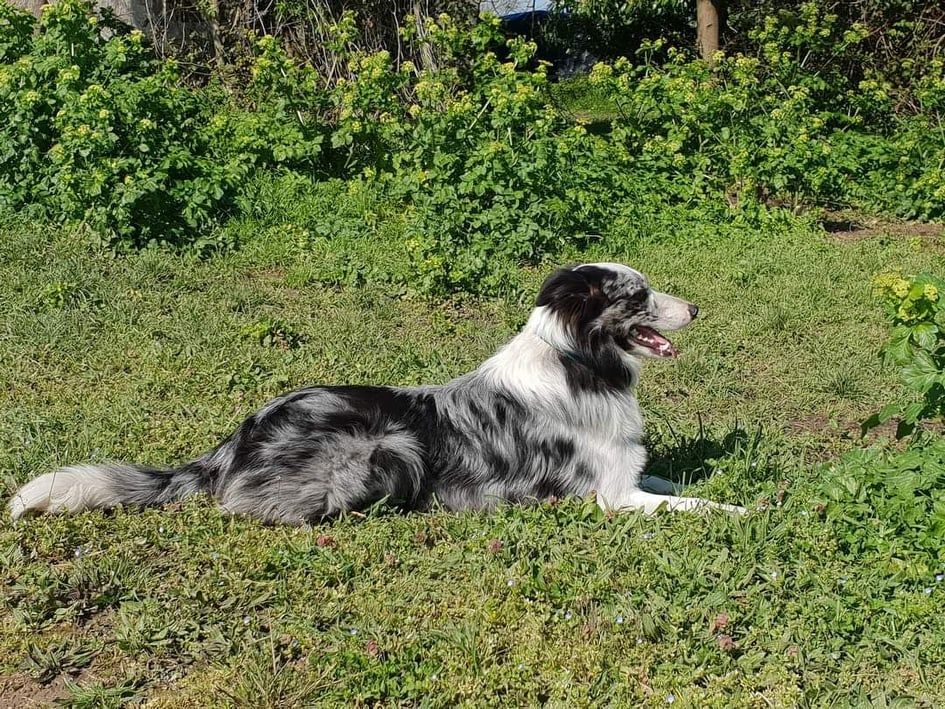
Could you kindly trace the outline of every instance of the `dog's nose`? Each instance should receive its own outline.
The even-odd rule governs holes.
[[[692,319],[694,319],[698,316],[699,312],[699,307],[694,304],[688,304],[688,311]]]

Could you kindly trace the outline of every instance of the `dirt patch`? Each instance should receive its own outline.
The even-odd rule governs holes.
[[[832,215],[821,222],[825,231],[838,241],[853,242],[881,236],[885,236],[908,239],[915,238],[940,242],[945,240],[945,224],[908,221],[904,222],[895,222],[876,219],[862,219],[850,218],[839,215]]]
[[[851,441],[858,445],[867,445],[884,440],[896,447],[906,446],[906,441],[897,441],[896,435],[899,419],[891,419],[871,429],[865,437],[861,437],[861,420],[838,420],[819,414],[811,414],[802,418],[786,422],[783,428],[784,432],[793,436],[813,436],[820,440],[817,444],[807,448],[812,460],[820,462],[833,458],[838,451],[850,445]],[[945,435],[945,424],[934,421],[925,421],[921,428],[936,434]]]
[[[813,414],[800,419],[787,422],[785,428],[787,432],[794,434],[810,433],[821,434],[832,426],[832,420],[826,416],[817,414]]]
[[[0,709],[20,709],[28,707],[48,707],[69,696],[65,686],[65,678],[60,675],[44,686],[23,673],[15,673],[0,679]]]
[[[245,272],[246,279],[253,280],[282,283],[285,279],[287,273],[286,269],[277,267],[264,268],[250,269]]]
[[[839,420],[820,414],[811,414],[799,419],[787,422],[784,428],[785,432],[792,434],[814,434],[820,436],[831,434],[830,438],[861,439],[861,420]],[[892,419],[881,424],[870,430],[866,437],[872,439],[884,439],[894,440],[899,419]],[[926,422],[926,428],[937,431],[939,427],[935,422]]]

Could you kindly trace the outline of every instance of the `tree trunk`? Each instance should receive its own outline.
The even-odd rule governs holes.
[[[426,31],[424,22],[426,15],[421,6],[421,2],[415,2],[413,8],[417,32],[417,37],[420,43],[420,55],[422,63],[422,68],[427,71],[432,71],[436,69],[435,60],[431,44],[426,39]]]
[[[224,64],[224,55],[225,49],[221,33],[220,23],[221,15],[220,0],[210,0],[209,9],[210,7],[210,27],[214,53],[214,58],[218,68],[222,68]]]
[[[701,57],[710,64],[714,64],[714,55],[719,49],[719,29],[721,14],[720,7],[722,0],[697,0],[697,43]]]

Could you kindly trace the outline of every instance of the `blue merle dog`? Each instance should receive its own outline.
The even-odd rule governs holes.
[[[654,511],[665,505],[670,511],[713,508],[741,512],[740,508],[677,495],[670,482],[644,475],[643,421],[634,392],[643,358],[672,358],[678,352],[660,331],[684,328],[699,314],[696,305],[651,289],[643,274],[620,264],[599,263],[560,269],[545,280],[525,328],[476,370],[443,385],[402,388],[378,386],[315,386],[279,396],[243,422],[227,440],[197,460],[169,470],[126,464],[74,465],[38,477],[19,489],[9,504],[14,520],[30,512],[73,512],[93,508],[161,505],[205,491],[227,511],[273,523],[310,523],[384,502],[409,510],[439,504],[454,511],[594,492],[604,509]]]

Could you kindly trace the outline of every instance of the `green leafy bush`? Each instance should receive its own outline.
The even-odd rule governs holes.
[[[616,108],[612,140],[622,142],[635,163],[647,173],[667,177],[682,197],[726,195],[733,204],[743,205],[758,201],[857,206],[914,218],[934,218],[945,213],[945,139],[942,132],[942,97],[945,93],[945,75],[942,62],[933,62],[926,68],[916,93],[923,99],[923,112],[913,116],[893,117],[884,88],[875,82],[863,81],[857,102],[843,111],[823,99],[823,80],[806,73],[789,55],[775,52],[766,60],[744,56],[720,56],[714,68],[670,48],[668,62],[661,66],[635,65],[626,59],[595,65],[589,80]],[[865,113],[883,114],[891,129],[880,132],[866,129]]]
[[[770,196],[789,196],[798,200],[806,198],[827,199],[835,197],[841,171],[831,158],[828,119],[813,103],[810,90],[801,85],[784,85],[776,78],[769,77],[761,61],[747,57],[722,57],[715,68],[686,60],[682,54],[670,50],[670,60],[664,67],[635,66],[625,59],[611,64],[597,64],[591,74],[591,81],[610,95],[620,114],[615,122],[614,139],[624,142],[638,164],[647,171],[670,177],[684,194],[701,195],[727,193],[734,203]]]
[[[311,68],[291,60],[273,37],[262,37],[253,44],[254,54],[250,62],[248,80],[229,101],[219,104],[210,125],[211,143],[217,151],[254,167],[277,167],[311,174],[318,170],[324,158],[323,149],[329,130],[324,118],[329,106],[329,97],[324,90],[322,78]]]
[[[61,219],[86,222],[111,246],[138,246],[154,242],[179,243],[213,223],[245,171],[240,165],[214,160],[203,132],[207,111],[204,96],[184,88],[174,62],[155,63],[140,32],[128,32],[119,24],[97,15],[85,0],[67,0],[46,7],[37,31],[20,44],[25,49],[15,62],[0,66],[0,110],[8,119],[8,126],[0,134],[0,205],[16,207],[37,201]],[[2,29],[8,43],[25,21],[21,18]]]
[[[821,491],[826,501],[823,511],[845,553],[858,560],[869,559],[871,564],[896,578],[924,584],[943,566],[941,538],[945,530],[945,437],[915,435],[904,450],[891,450],[877,446],[852,451],[826,467]],[[898,416],[897,439],[915,432],[923,421],[945,420],[945,302],[942,295],[945,284],[939,278],[923,275],[906,278],[892,273],[874,278],[875,289],[893,325],[891,339],[882,352],[883,360],[898,367],[911,401],[904,405],[894,401],[863,423],[864,432]],[[935,579],[940,581],[944,578],[940,572]]]
[[[904,278],[897,275],[885,275],[875,278],[874,285],[893,325],[890,341],[884,350],[883,357],[886,362],[899,368],[903,382],[916,399],[904,407],[892,402],[864,423],[864,430],[868,430],[896,416],[901,417],[897,430],[897,438],[912,433],[921,421],[945,419],[945,296],[945,283],[940,279],[926,275]]]
[[[823,98],[840,103],[849,97],[854,99],[860,83],[873,78],[889,90],[884,100],[909,111],[908,98],[919,70],[940,54],[945,7],[935,0],[850,0],[843,2],[819,0],[733,0],[728,3],[728,31],[725,38],[727,50],[769,58],[774,55],[782,56],[831,90]]]
[[[730,0],[720,4],[723,14],[720,30],[723,50],[730,55],[744,54],[798,73],[819,99],[843,112],[849,107],[857,107],[861,81],[874,81],[886,90],[883,102],[906,113],[912,112],[915,82],[927,64],[941,55],[945,7],[935,0]],[[594,57],[609,58],[632,55],[643,46],[655,49],[654,56],[665,57],[669,46],[693,59],[696,43],[694,3],[683,0],[559,0],[552,21],[541,34],[551,45],[589,51]],[[887,114],[870,113],[880,127]],[[797,77],[785,85],[799,82]]]
[[[251,40],[251,57],[197,87],[186,82],[174,61],[157,61],[142,35],[93,12],[90,0],[63,0],[47,8],[35,29],[32,18],[4,6],[0,20],[0,108],[9,119],[0,129],[0,207],[39,207],[54,218],[87,224],[112,249],[167,244],[182,247],[227,245],[238,231],[216,229],[228,217],[260,206],[246,191],[266,170],[309,184],[333,180],[373,185],[404,218],[397,268],[386,276],[419,293],[513,294],[516,268],[558,258],[593,239],[639,233],[643,217],[685,205],[723,222],[757,218],[776,204],[851,204],[908,216],[932,217],[945,213],[945,142],[942,138],[945,74],[941,60],[915,70],[914,97],[920,110],[908,118],[890,118],[893,105],[881,76],[837,97],[827,74],[806,71],[799,49],[784,48],[801,35],[785,33],[780,19],[759,28],[760,56],[721,57],[713,68],[659,42],[643,44],[639,66],[625,59],[595,66],[589,81],[618,114],[609,126],[587,125],[555,102],[545,64],[536,61],[533,42],[503,38],[497,18],[485,18],[470,29],[443,17],[406,25],[404,41],[422,40],[437,59],[422,69],[385,51],[369,53],[356,47],[357,23],[350,12],[322,28],[338,70],[326,75],[293,59],[272,36]],[[371,231],[346,218],[319,220],[311,248],[347,251],[352,239],[369,238]],[[855,47],[864,37],[852,30],[837,39],[838,23],[818,9],[806,20],[801,47],[832,41]],[[328,269],[340,283],[377,275],[351,264]],[[868,128],[884,115],[893,129]]]
[[[658,38],[669,39],[675,47],[689,47],[695,44],[694,20],[695,16],[695,5],[687,0],[559,0],[554,4],[551,20],[542,35],[545,42],[560,53],[565,50],[573,52],[589,51],[595,57],[612,58],[633,54],[641,45]]]
[[[508,270],[522,264],[536,263],[558,252],[565,244],[605,225],[610,206],[621,198],[626,163],[603,141],[571,123],[550,103],[545,66],[527,70],[536,46],[521,40],[510,40],[505,48],[509,56],[504,60],[488,48],[500,44],[496,19],[483,21],[472,33],[464,34],[449,25],[431,27],[429,36],[440,46],[440,53],[467,58],[461,68],[422,73],[413,85],[413,100],[407,107],[409,120],[395,122],[388,144],[402,147],[393,153],[392,170],[385,178],[393,196],[410,204],[407,250],[417,270],[421,291],[437,292],[461,289],[481,293],[500,293],[509,286]]]
[[[32,17],[28,14],[17,9],[7,3],[1,3],[0,8],[0,63],[11,63],[17,60],[29,45],[29,39],[33,29]]]
[[[897,579],[926,584],[934,574],[942,568],[941,540],[945,530],[945,439],[938,438],[896,453],[874,447],[851,451],[835,463],[826,466],[821,493],[825,501],[824,514],[841,546],[841,552],[861,563],[868,559],[871,566]]]

